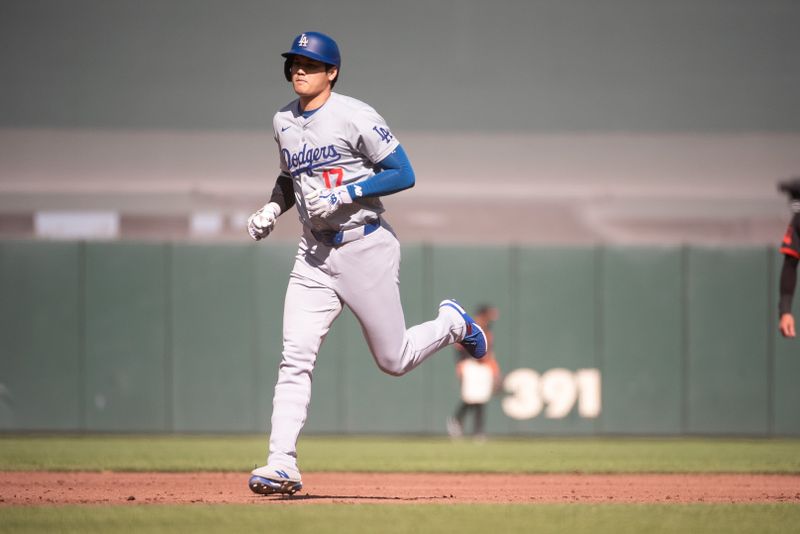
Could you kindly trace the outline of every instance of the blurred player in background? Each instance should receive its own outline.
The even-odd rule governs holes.
[[[283,354],[275,387],[267,465],[252,471],[248,487],[258,494],[292,494],[303,487],[297,463],[297,440],[305,422],[311,395],[312,373],[320,346],[345,305],[349,307],[359,322],[374,360],[382,371],[397,377],[411,371],[437,350],[457,342],[474,358],[484,357],[487,341],[481,328],[454,299],[441,301],[436,318],[407,329],[399,292],[400,245],[384,214],[380,197],[406,190],[415,184],[415,175],[403,148],[382,117],[369,104],[331,91],[340,77],[341,59],[338,44],[329,36],[316,32],[305,32],[294,39],[290,50],[284,54],[284,75],[298,97],[276,113],[272,124],[280,158],[280,172],[269,202],[249,218],[248,231],[256,242],[268,236],[280,215],[295,205],[304,229],[285,295],[283,322]]]
[[[462,347],[456,344],[456,373],[460,382],[460,390],[461,402],[453,417],[447,419],[447,430],[449,435],[454,438],[463,437],[465,420],[470,413],[474,416],[473,436],[477,439],[485,439],[485,406],[494,394],[500,390],[501,378],[501,373],[493,348],[493,338],[492,325],[499,317],[499,312],[496,307],[489,305],[480,305],[473,315],[474,319],[481,327],[485,333],[487,341],[487,351],[485,356],[478,361],[469,357]]]
[[[781,334],[785,337],[793,339],[796,335],[795,322],[792,312],[792,302],[796,285],[798,260],[800,260],[800,177],[779,183],[779,190],[788,195],[793,216],[787,229],[780,247],[780,251],[784,256],[784,260],[780,278],[779,293],[779,326]]]

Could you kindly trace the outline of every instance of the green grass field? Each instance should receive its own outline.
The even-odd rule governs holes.
[[[448,532],[463,534],[522,532],[539,534],[608,533],[694,533],[711,532],[728,534],[751,533],[797,533],[800,523],[800,507],[793,505],[483,505],[347,505],[257,506],[227,505],[205,506],[65,507],[0,509],[0,532],[118,532],[123,531],[168,533],[179,532],[271,532],[277,529],[295,534],[344,533],[350,534]]]
[[[674,439],[518,438],[496,439],[483,443],[468,441],[454,442],[441,438],[377,437],[303,437],[299,445],[300,469],[309,471],[426,472],[611,473],[800,473],[800,440],[784,439]],[[87,436],[0,436],[0,470],[167,471],[249,471],[255,463],[262,465],[266,458],[267,440],[265,436],[160,436],[91,435]]]
[[[347,505],[311,504],[279,506],[197,505],[175,506],[128,506],[0,507],[0,532],[103,532],[124,529],[152,532],[233,532],[281,529],[295,533],[350,532],[462,532],[557,532],[601,534],[627,532],[800,532],[800,506],[790,504],[770,505],[626,505],[550,504],[528,505]],[[610,473],[654,472],[707,473],[800,473],[800,440],[694,439],[565,439],[543,438],[496,439],[485,443],[462,442],[452,443],[445,439],[396,437],[304,437],[300,445],[301,468],[308,471],[559,472]],[[265,460],[266,436],[4,436],[0,437],[0,470],[235,471],[245,472]]]

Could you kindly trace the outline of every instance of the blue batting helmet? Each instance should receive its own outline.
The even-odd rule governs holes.
[[[306,57],[339,68],[341,64],[341,59],[339,49],[337,43],[329,36],[319,32],[306,32],[297,36],[294,40],[290,50],[281,55],[286,59],[284,66],[284,71],[287,81],[291,81],[291,64],[293,56],[298,55]]]

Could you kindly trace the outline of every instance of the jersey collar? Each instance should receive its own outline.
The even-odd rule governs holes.
[[[335,93],[331,91],[331,94],[322,106],[312,111],[309,115],[300,111],[299,107],[300,101],[299,99],[296,100],[294,105],[293,112],[294,117],[302,124],[309,124],[314,121],[316,117],[320,115],[328,105],[328,104],[334,97]]]

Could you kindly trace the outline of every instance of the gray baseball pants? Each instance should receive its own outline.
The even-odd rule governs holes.
[[[330,247],[321,243],[306,229],[301,240],[285,298],[283,325],[283,355],[274,394],[268,466],[297,468],[296,442],[306,420],[311,396],[312,375],[318,351],[332,324],[346,304],[359,321],[370,350],[379,368],[388,374],[399,376],[409,372],[438,350],[462,339],[465,334],[465,324],[460,315],[450,307],[441,308],[436,318],[407,329],[399,292],[400,245],[391,228],[384,224],[372,233],[338,247]]]

